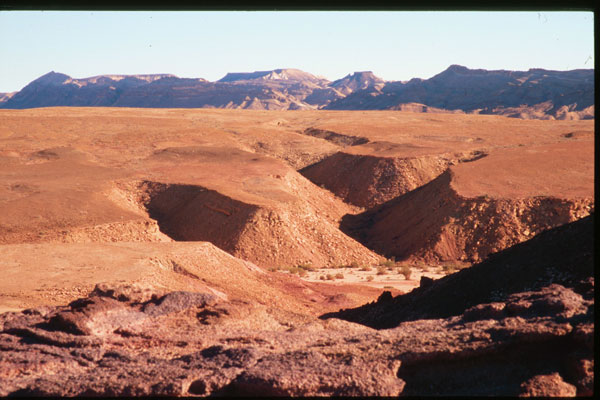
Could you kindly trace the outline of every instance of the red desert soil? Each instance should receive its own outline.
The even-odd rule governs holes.
[[[1,246],[2,256],[1,264],[4,277],[0,283],[0,312],[25,309],[45,305],[62,305],[91,292],[97,283],[112,285],[133,285],[151,293],[164,293],[181,290],[211,293],[224,300],[239,300],[248,301],[304,315],[318,315],[326,309],[330,311],[371,300],[379,294],[381,290],[350,285],[340,286],[306,282],[295,277],[277,273],[269,273],[250,262],[236,258],[206,242],[166,243],[144,243],[123,242],[119,243],[24,244]]]
[[[566,146],[562,143],[514,148],[499,149],[475,162],[464,162],[452,167],[431,182],[415,190],[356,216],[346,215],[343,225],[345,230],[379,253],[402,259],[416,257],[428,260],[467,260],[473,262],[485,259],[488,255],[523,241],[549,228],[561,225],[584,217],[594,210],[593,150],[590,142],[576,141]]]
[[[231,254],[266,268],[310,263],[315,267],[378,263],[380,257],[338,229],[363,209],[342,202],[339,198],[363,207],[381,204],[386,218],[375,217],[365,226],[356,223],[345,229],[367,246],[386,256],[479,260],[494,251],[523,240],[544,229],[587,215],[593,203],[593,121],[526,121],[493,116],[406,113],[402,112],[288,111],[74,108],[50,108],[0,112],[0,200],[4,211],[0,216],[0,244],[49,243],[209,241]],[[490,225],[505,208],[523,215]],[[550,207],[557,216],[549,220],[536,214]],[[298,169],[317,185],[297,173]],[[318,186],[328,187],[338,197]],[[552,160],[564,160],[556,167]]]
[[[0,109],[0,332],[0,395],[103,396],[164,395],[320,395],[395,396],[401,394],[589,395],[593,393],[593,281],[589,243],[593,205],[593,121],[518,120],[495,116],[413,113],[394,111],[271,111],[183,109],[47,108],[17,111]],[[381,305],[409,303],[429,287],[432,311],[415,307],[411,319]],[[422,262],[447,261],[465,266],[472,260],[485,262],[434,282],[440,273]],[[479,276],[480,286],[461,303],[454,300],[467,287],[464,277]],[[404,297],[397,291],[380,293],[402,274],[402,290],[422,286]],[[520,282],[511,293],[498,293],[492,282]],[[315,283],[322,271],[342,271],[348,276]],[[342,318],[359,313],[362,325],[337,319],[318,320],[323,313]],[[410,274],[411,266],[383,258],[384,255],[420,265],[422,273]],[[437,309],[440,303],[464,307],[445,314]],[[308,274],[306,281],[279,269]],[[487,280],[476,274],[492,270]]]

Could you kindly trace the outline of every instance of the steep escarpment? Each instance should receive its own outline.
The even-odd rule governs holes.
[[[471,267],[437,280],[424,280],[419,287],[408,294],[395,297],[384,296],[379,302],[329,315],[378,328],[392,328],[405,321],[444,318],[465,313],[471,308],[483,303],[505,301],[508,297],[521,292],[537,290],[551,284],[558,284],[571,289],[578,293],[583,293],[589,289],[589,277],[593,285],[594,214],[578,220],[546,231],[531,239],[494,254],[484,261]],[[477,312],[501,315],[506,310],[504,305],[498,304],[479,310],[474,309],[470,311],[475,316]]]
[[[306,200],[290,204],[282,203],[264,205],[241,201],[218,192],[198,185],[170,184],[144,181],[137,185],[139,199],[147,210],[150,217],[156,220],[162,232],[177,241],[208,241],[233,255],[265,267],[269,266],[288,266],[308,263],[315,266],[342,265],[354,262],[376,263],[379,257],[351,238],[342,233],[337,227],[335,215],[339,213],[340,204],[318,204],[322,201],[320,193],[310,193],[311,187],[305,188]],[[295,186],[303,184],[294,181]],[[288,177],[293,182],[295,177]]]
[[[443,156],[399,157],[383,157],[374,155],[351,154],[344,152],[339,152],[319,162],[304,168],[298,171],[312,182],[329,190],[348,203],[362,207],[369,208],[383,203],[419,187],[430,181],[442,173],[448,166],[451,160]]]
[[[488,255],[523,241],[547,229],[571,222],[589,214],[594,205],[593,198],[569,199],[543,196],[518,199],[478,197],[470,198],[461,196],[451,186],[453,171],[449,169],[433,181],[415,190],[356,216],[347,215],[341,225],[343,230],[380,254],[399,259],[420,258],[430,261],[464,260],[474,262],[485,259]]]
[[[372,249],[389,257],[394,256],[399,259],[418,258],[433,261],[462,260],[476,262],[484,259],[490,254],[526,240],[547,229],[571,222],[586,216],[594,209],[593,159],[590,145],[585,140],[534,146],[491,149],[487,156],[483,153],[449,167],[447,171],[427,184],[358,215],[347,215],[342,222],[342,229]],[[554,164],[555,159],[563,160],[559,166]]]

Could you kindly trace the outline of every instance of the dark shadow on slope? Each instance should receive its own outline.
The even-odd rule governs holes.
[[[438,357],[432,360],[424,360],[416,362],[403,362],[397,373],[398,377],[404,380],[406,384],[402,396],[435,396],[442,393],[446,396],[485,396],[514,395],[521,392],[520,383],[532,378],[536,375],[548,375],[560,370],[561,376],[568,376],[563,360],[574,350],[570,341],[563,337],[536,343],[529,343],[514,345],[509,345],[490,354],[466,355],[462,357],[450,354]]]
[[[392,328],[405,321],[444,318],[461,314],[470,307],[480,304],[505,300],[511,294],[538,289],[553,283],[572,288],[579,293],[589,292],[591,286],[593,291],[594,264],[593,260],[594,242],[593,214],[580,220],[543,232],[526,242],[521,243],[492,255],[485,261],[472,267],[429,283],[406,294],[393,298],[388,294],[379,298],[377,302],[370,303],[357,308],[322,315],[320,319],[339,318],[378,329]]]
[[[362,137],[356,136],[337,133],[332,131],[315,128],[306,128],[302,133],[305,135],[314,137],[326,140],[335,144],[342,147],[353,146],[364,144],[368,143],[370,141],[366,137]]]
[[[161,231],[173,239],[179,241],[205,241],[210,242],[225,251],[232,252],[239,236],[252,216],[256,212],[257,207],[230,198],[213,190],[194,185],[168,184],[147,181],[142,183],[140,189],[145,195],[144,205],[148,212],[150,217],[156,220]]]
[[[445,172],[427,184],[377,206],[357,215],[348,214],[343,217],[340,223],[340,230],[361,243],[366,247],[388,258],[394,257],[401,260],[418,253],[431,242],[437,240],[442,231],[442,227],[448,222],[449,216],[453,215],[458,206],[458,200],[450,188],[451,175],[450,170]],[[440,217],[436,218],[430,217],[433,212]],[[398,221],[403,221],[399,226]]]

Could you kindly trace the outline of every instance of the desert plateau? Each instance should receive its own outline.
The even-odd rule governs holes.
[[[400,109],[388,110],[273,110],[190,108],[49,107],[0,110],[0,363],[0,396],[412,396],[416,395],[593,396],[594,379],[594,119],[576,118],[537,118]],[[230,73],[226,82],[240,78]]]

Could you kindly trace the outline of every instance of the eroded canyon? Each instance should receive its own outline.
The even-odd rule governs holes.
[[[4,276],[0,284],[0,395],[424,395],[591,395],[593,391],[593,307],[594,120],[526,120],[489,115],[411,113],[404,111],[276,111],[189,109],[57,108],[0,111],[0,269]]]

